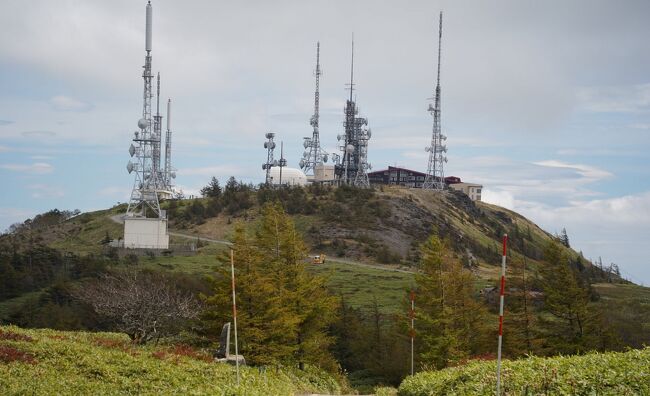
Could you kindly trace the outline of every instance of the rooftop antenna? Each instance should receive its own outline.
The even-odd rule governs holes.
[[[422,188],[435,191],[444,191],[445,187],[444,174],[444,165],[447,161],[446,153],[448,148],[443,143],[447,138],[441,131],[441,99],[440,76],[441,45],[442,29],[442,12],[441,10],[439,20],[437,80],[435,91],[434,107],[430,103],[428,110],[433,115],[433,127],[431,144],[425,148],[425,152],[429,152],[429,157],[426,176]]]
[[[315,167],[328,161],[328,153],[321,149],[319,135],[319,84],[320,76],[322,73],[320,67],[320,43],[317,41],[317,51],[315,77],[315,79],[314,113],[310,119],[310,123],[313,128],[312,137],[305,137],[303,144],[305,151],[302,158],[299,163],[299,166],[304,169],[305,174],[315,174]]]
[[[350,95],[344,110],[345,116],[344,126],[345,130],[345,135],[338,135],[336,139],[343,142],[339,147],[342,152],[342,161],[335,166],[335,172],[338,178],[340,184],[349,184],[357,187],[366,188],[370,187],[367,172],[371,167],[367,160],[368,141],[371,136],[371,130],[366,127],[368,122],[366,118],[357,117],[358,111],[353,95],[354,87],[354,35],[352,35],[350,81],[349,85]]]

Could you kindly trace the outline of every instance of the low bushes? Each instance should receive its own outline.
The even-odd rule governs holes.
[[[502,388],[506,394],[537,394],[584,395],[590,394],[605,395],[633,395],[650,394],[650,347],[640,350],[631,350],[627,352],[595,353],[579,356],[544,358],[532,357],[514,361],[504,361],[502,367]],[[439,371],[428,371],[406,378],[399,387],[399,394],[404,396],[435,395],[494,395],[496,386],[496,361],[475,361],[466,365],[444,369]]]

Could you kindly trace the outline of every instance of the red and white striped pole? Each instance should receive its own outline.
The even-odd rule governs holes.
[[[507,240],[508,239],[507,234],[503,234],[503,241],[502,266],[500,284],[500,300],[499,319],[498,342],[497,367],[497,389],[496,394],[499,396],[500,392],[501,378],[500,379],[501,363],[502,337],[503,331],[503,321],[504,299],[505,284],[506,266]]]
[[[414,307],[415,293],[413,290],[410,292],[410,296],[411,308],[409,314],[411,320],[409,333],[411,341],[411,375],[415,374],[414,373],[414,337],[415,339],[414,320],[415,314]]]

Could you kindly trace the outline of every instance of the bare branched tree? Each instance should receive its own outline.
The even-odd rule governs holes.
[[[199,303],[194,296],[178,289],[171,279],[155,274],[139,272],[121,272],[113,274],[105,274],[99,279],[77,289],[76,294],[78,298],[92,306],[97,313],[111,321],[117,330],[126,333],[135,343],[143,343],[166,336],[176,334],[188,321],[197,317],[200,311]]]

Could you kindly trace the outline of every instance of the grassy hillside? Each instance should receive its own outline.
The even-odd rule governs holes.
[[[211,394],[244,395],[289,395],[305,393],[340,393],[340,386],[334,378],[313,368],[303,371],[285,368],[281,369],[270,368],[263,372],[255,368],[241,368],[241,385],[236,384],[234,367],[226,364],[214,363],[208,353],[180,345],[172,346],[133,346],[125,335],[108,333],[64,332],[49,330],[27,330],[10,326],[0,328],[0,387],[3,395],[30,394],[34,395],[129,394]]]
[[[596,353],[579,356],[544,358],[533,357],[520,360],[502,362],[502,387],[506,394],[601,395],[643,395],[650,394],[650,347],[642,350],[633,350],[622,353]],[[445,395],[494,395],[496,387],[496,361],[474,361],[465,365],[437,371],[422,372],[405,379],[399,387],[399,394],[404,396]]]

